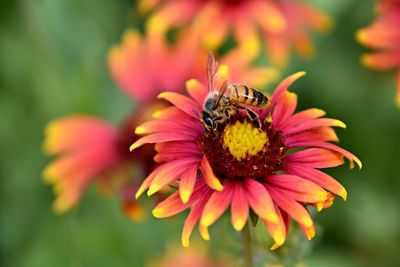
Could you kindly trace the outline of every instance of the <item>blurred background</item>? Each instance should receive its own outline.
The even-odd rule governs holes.
[[[62,216],[56,215],[50,210],[54,192],[41,180],[41,172],[50,159],[42,153],[43,129],[48,121],[72,113],[85,113],[99,116],[116,123],[120,122],[133,105],[114,85],[107,68],[106,56],[110,47],[120,41],[121,34],[129,27],[143,28],[143,18],[134,11],[134,1],[120,0],[21,0],[2,2],[0,10],[0,260],[0,266],[143,266],[163,255],[169,244],[179,247],[183,215],[167,220],[159,220],[152,217],[148,208],[148,219],[142,223],[133,223],[121,213],[119,199],[111,197],[102,197],[98,189],[92,187],[84,196],[78,208]],[[349,195],[347,203],[337,199],[332,208],[316,215],[319,231],[317,239],[312,241],[312,251],[301,260],[307,266],[400,266],[400,195],[397,191],[400,187],[400,110],[395,107],[394,100],[395,83],[393,73],[378,73],[367,70],[359,64],[360,53],[367,51],[355,42],[354,35],[356,30],[372,22],[374,0],[313,0],[312,3],[334,17],[335,27],[331,34],[314,36],[317,52],[313,59],[305,61],[295,57],[285,74],[304,69],[309,74],[290,88],[299,95],[300,109],[316,107],[326,110],[329,117],[341,119],[347,124],[347,130],[338,130],[341,146],[355,153],[363,161],[364,169],[349,171],[347,165],[330,172],[347,188]],[[228,234],[237,235],[232,229]],[[215,241],[220,237],[214,234]]]

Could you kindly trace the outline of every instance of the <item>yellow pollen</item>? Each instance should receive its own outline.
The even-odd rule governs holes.
[[[248,156],[253,156],[257,155],[261,151],[266,151],[266,146],[268,139],[266,133],[256,128],[250,123],[246,121],[242,122],[239,121],[232,125],[227,125],[223,133],[223,141],[224,147],[229,149],[230,153],[239,161],[243,159]]]

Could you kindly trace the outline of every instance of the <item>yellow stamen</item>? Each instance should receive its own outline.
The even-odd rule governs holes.
[[[248,156],[253,156],[257,155],[261,151],[265,151],[268,140],[266,133],[256,128],[249,122],[245,121],[246,122],[237,122],[233,125],[227,125],[224,131],[223,135],[224,147],[229,149],[230,152],[236,159],[241,160]]]

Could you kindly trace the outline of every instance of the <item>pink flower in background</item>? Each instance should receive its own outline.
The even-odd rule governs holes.
[[[334,144],[338,139],[332,127],[345,127],[344,123],[336,119],[322,118],[326,113],[318,109],[310,109],[295,113],[297,98],[296,94],[286,91],[289,86],[305,73],[300,72],[290,76],[280,83],[275,90],[267,107],[253,110],[260,116],[261,128],[256,128],[245,113],[237,112],[214,132],[205,131],[198,114],[209,91],[199,81],[191,80],[186,84],[189,97],[173,92],[163,92],[158,96],[174,104],[159,113],[155,120],[149,121],[136,128],[136,133],[145,135],[131,145],[131,150],[135,150],[143,145],[155,143],[157,154],[154,159],[160,164],[145,180],[135,196],[138,197],[147,190],[149,196],[170,184],[179,187],[177,191],[156,206],[153,212],[154,216],[161,218],[170,217],[190,208],[190,212],[185,222],[182,234],[182,244],[188,247],[190,237],[195,225],[199,222],[199,231],[204,239],[209,240],[208,228],[231,206],[231,223],[237,231],[242,230],[248,220],[250,209],[261,218],[274,241],[273,250],[284,243],[288,231],[290,218],[298,222],[308,240],[315,236],[315,226],[306,205],[314,205],[319,210],[329,207],[333,202],[334,195],[338,195],[346,200],[347,194],[346,189],[332,177],[317,169],[334,167],[344,164],[343,157],[347,158],[353,167],[355,161],[361,169],[361,162],[357,157]],[[226,77],[224,68],[219,68],[219,77]]]
[[[358,31],[356,37],[359,42],[364,45],[375,50],[362,56],[362,62],[364,65],[373,69],[382,71],[389,70],[396,70],[397,82],[396,104],[400,107],[400,0],[381,0],[378,4],[378,16],[374,22],[369,26]]]
[[[123,201],[123,209],[132,219],[139,219],[143,218],[143,212],[133,196],[142,181],[154,167],[154,150],[150,145],[133,153],[129,153],[129,146],[139,138],[133,131],[137,126],[150,119],[153,113],[166,103],[156,99],[157,94],[164,90],[183,90],[186,80],[193,76],[201,80],[205,80],[199,66],[203,66],[206,59],[205,54],[201,52],[195,35],[188,36],[185,32],[178,36],[175,43],[169,44],[159,35],[153,34],[142,38],[138,32],[130,30],[125,33],[121,44],[112,48],[109,54],[109,69],[115,81],[125,93],[137,103],[137,107],[127,115],[126,121],[117,127],[104,120],[89,115],[73,115],[58,119],[48,125],[45,136],[45,152],[56,157],[46,168],[43,173],[44,179],[54,185],[56,197],[54,208],[57,213],[64,213],[76,205],[87,188],[94,183],[100,184],[103,189],[119,195]],[[235,65],[231,72],[232,76],[247,81],[253,80],[257,85],[262,86],[276,78],[278,74],[273,68],[249,68],[250,59],[237,48],[224,56],[223,61]]]
[[[220,46],[232,32],[236,40],[245,50],[248,55],[256,56],[260,51],[261,45],[260,39],[264,41],[266,48],[273,63],[286,64],[292,47],[301,55],[308,56],[313,53],[313,45],[307,33],[311,31],[327,31],[331,26],[331,19],[321,11],[302,1],[266,0],[237,0],[233,1],[213,0],[195,0],[191,1],[179,0],[143,0],[138,4],[143,11],[154,10],[148,21],[148,30],[158,32],[164,32],[177,26],[189,26],[192,30],[200,33],[204,44],[206,48],[213,49]]]

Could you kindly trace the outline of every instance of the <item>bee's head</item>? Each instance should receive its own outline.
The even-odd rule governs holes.
[[[202,111],[200,115],[200,118],[206,131],[213,131],[215,130],[217,126],[215,121],[212,117],[208,112]]]
[[[213,95],[209,95],[211,96],[207,97],[204,103],[204,110],[211,111],[213,111],[215,107],[216,101],[215,96]]]

